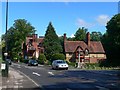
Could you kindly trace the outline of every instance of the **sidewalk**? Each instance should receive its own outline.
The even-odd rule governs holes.
[[[1,77],[1,74],[0,77],[0,90],[1,90],[2,87],[2,90],[40,90],[39,87],[34,83],[36,82],[34,82],[28,77],[21,73],[17,71],[12,68],[9,68],[9,74],[8,78],[6,77]]]

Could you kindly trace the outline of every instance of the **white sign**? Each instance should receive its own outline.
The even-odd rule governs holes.
[[[5,70],[6,64],[1,64],[1,69],[4,70]]]
[[[8,53],[4,53],[4,56],[8,56]]]

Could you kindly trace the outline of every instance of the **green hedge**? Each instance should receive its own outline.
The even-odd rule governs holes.
[[[45,55],[44,54],[40,54],[38,58],[38,63],[41,64],[45,64],[47,60],[46,59]]]
[[[65,55],[63,54],[57,53],[52,55],[52,60],[56,60],[60,59],[61,60],[65,60]]]

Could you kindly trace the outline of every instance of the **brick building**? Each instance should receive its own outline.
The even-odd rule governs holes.
[[[22,46],[23,54],[24,58],[32,58],[33,57],[38,58],[40,53],[44,53],[43,43],[44,37],[40,36],[42,37],[38,37],[38,35],[37,34],[33,34],[26,37],[26,42],[24,42]]]
[[[71,61],[78,62],[79,56],[80,54],[80,58],[81,62],[83,61],[87,63],[87,62],[90,63],[96,63],[100,61],[100,60],[104,60],[106,59],[106,55],[103,47],[101,42],[99,41],[90,41],[90,33],[88,32],[86,36],[86,41],[67,41],[66,34],[64,34],[64,48],[66,59],[67,60]],[[40,53],[44,53],[44,49],[43,44],[44,37],[38,37],[37,34],[33,34],[26,37],[26,42],[23,43],[23,54],[24,58],[30,58],[34,57],[38,58],[40,54]]]
[[[64,50],[65,52],[66,60],[78,62],[79,56],[82,63],[82,61],[83,61],[87,63],[87,62],[90,63],[97,63],[98,61],[106,59],[106,55],[103,47],[101,42],[99,41],[90,41],[90,33],[88,32],[86,36],[86,41],[67,41],[66,36],[66,34],[64,34]]]

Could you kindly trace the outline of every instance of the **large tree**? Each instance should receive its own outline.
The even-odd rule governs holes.
[[[56,53],[61,53],[62,51],[62,47],[60,43],[60,41],[57,35],[53,26],[51,22],[50,22],[47,28],[44,40],[43,45],[44,43],[45,52],[46,58],[49,60],[51,60],[52,55]]]
[[[101,41],[102,35],[102,33],[100,32],[93,31],[95,32],[92,32],[90,36],[92,41]]]
[[[76,41],[80,40],[84,41],[86,38],[87,29],[83,27],[81,28],[79,28],[76,32],[74,36],[75,36],[74,40]]]
[[[107,51],[107,57],[109,62],[113,64],[111,65],[120,65],[120,54],[119,56],[120,50],[120,14],[116,14],[118,15],[113,16],[109,22],[108,22],[106,27],[107,29],[107,31],[103,38],[103,44],[105,48]]]
[[[6,42],[7,50],[11,57],[12,58],[16,58],[14,57],[19,58],[19,54],[22,52],[22,48],[20,47],[22,47],[22,43],[26,40],[26,36],[30,34],[35,33],[35,28],[28,22],[26,21],[28,20],[22,19],[17,19],[19,20],[15,20],[13,26],[10,27],[6,34],[4,34],[2,40],[3,38]]]

